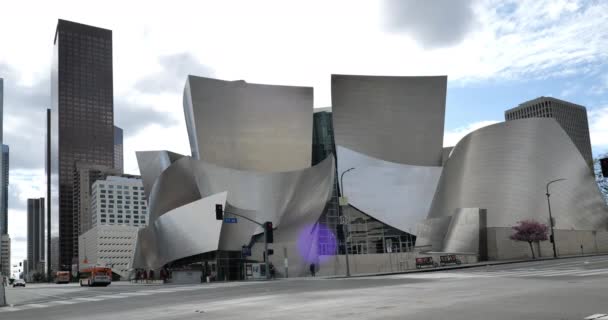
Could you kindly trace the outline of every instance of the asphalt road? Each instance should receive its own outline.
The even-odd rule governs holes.
[[[268,282],[241,282],[192,285],[136,285],[117,283],[105,288],[83,288],[72,285],[29,285],[25,288],[7,288],[7,295],[12,307],[0,308],[0,319],[147,319],[290,319],[530,319],[584,319],[593,315],[608,314],[608,255],[583,258],[563,259],[444,271],[343,279],[330,279],[316,278],[279,280]]]

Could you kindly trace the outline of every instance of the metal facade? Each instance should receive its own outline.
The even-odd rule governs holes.
[[[313,107],[313,89],[309,87],[267,85],[248,83],[244,81],[228,81],[192,76],[188,76],[184,92],[184,112],[193,158],[235,169],[269,172],[297,170],[310,167]]]
[[[555,179],[563,178],[568,179],[550,186],[551,204],[556,229],[572,230],[605,230],[608,225],[608,212],[597,185],[583,157],[567,134],[555,120],[544,118],[532,118],[505,122],[482,128],[469,134],[456,145],[444,168],[428,218],[438,218],[452,215],[460,208],[487,208],[487,227],[509,227],[522,220],[533,219],[548,224],[548,213],[546,193],[546,183]]]
[[[312,225],[317,221],[331,195],[335,168],[333,158],[329,157],[316,166],[296,171],[269,173],[237,170],[223,167],[188,157],[183,157],[173,163],[158,176],[153,184],[149,199],[150,219],[149,227],[141,230],[138,241],[138,249],[134,263],[134,267],[157,268],[168,262],[193,255],[218,250],[240,250],[241,246],[250,243],[254,235],[262,232],[261,228],[244,220],[236,224],[224,224],[215,220],[215,203],[212,197],[223,197],[227,211],[239,213],[257,221],[271,221],[277,229],[274,242],[293,242],[302,228]],[[161,167],[145,159],[139,154],[140,162],[155,167]],[[147,171],[154,175],[155,171],[141,168],[144,180]],[[313,244],[310,242],[308,250],[312,250]],[[146,155],[154,156],[153,152]]]
[[[336,145],[379,159],[402,164],[424,166],[441,166],[447,80],[447,76],[419,77],[397,77],[342,75],[332,75],[331,81],[332,99],[332,107]]]

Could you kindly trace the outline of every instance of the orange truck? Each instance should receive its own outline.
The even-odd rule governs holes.
[[[111,284],[112,272],[111,268],[107,267],[90,267],[83,269],[80,273],[80,286],[107,286]]]

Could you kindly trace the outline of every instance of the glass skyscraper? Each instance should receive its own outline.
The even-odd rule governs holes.
[[[123,162],[124,164],[123,155],[123,129],[115,126],[114,129],[114,168],[119,170],[122,174],[123,170]]]
[[[76,162],[81,162],[112,167],[114,163],[113,86],[112,37],[113,31],[59,19],[54,40],[54,52],[51,83],[52,89],[51,140],[51,185],[52,199],[51,203],[52,219],[58,219],[58,230],[53,230],[52,235],[59,234],[59,269],[68,270],[77,262],[78,224],[73,214],[73,190],[75,166]]]

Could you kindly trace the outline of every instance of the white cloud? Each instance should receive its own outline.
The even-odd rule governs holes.
[[[501,121],[488,120],[486,121],[481,121],[472,123],[452,130],[448,130],[444,132],[444,141],[443,143],[444,147],[448,147],[455,146],[463,137],[472,132],[483,127],[485,127],[497,123]]]
[[[178,125],[167,127],[159,126],[154,124],[150,125],[133,136],[127,138],[124,142],[124,148],[129,151],[124,154],[124,169],[125,173],[139,174],[135,152],[136,151],[159,150],[167,150],[186,155],[190,155],[190,148],[184,122]]]
[[[596,149],[608,150],[608,105],[601,107],[597,108],[588,111],[588,116],[590,135],[592,147]]]

